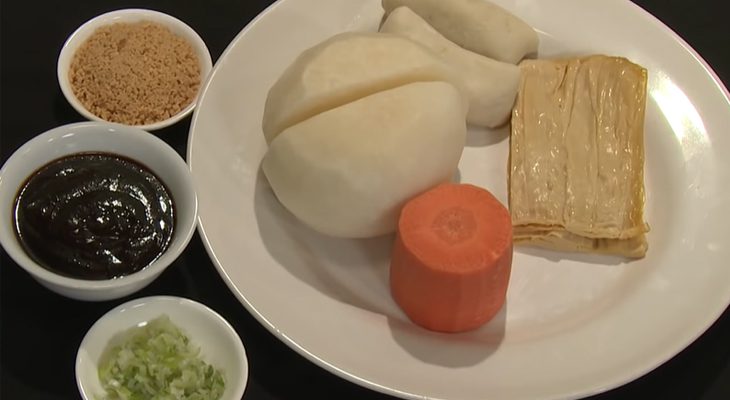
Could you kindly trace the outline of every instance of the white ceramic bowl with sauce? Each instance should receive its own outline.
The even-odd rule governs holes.
[[[65,97],[74,109],[86,118],[93,121],[104,121],[103,119],[86,109],[75,95],[71,86],[68,75],[73,56],[79,48],[98,28],[115,23],[131,23],[143,21],[148,21],[166,26],[170,31],[188,41],[192,46],[199,60],[201,77],[200,88],[202,88],[206,78],[212,69],[212,60],[208,49],[204,41],[191,27],[175,17],[157,11],[145,9],[122,9],[103,14],[93,18],[80,26],[76,31],[71,34],[64,44],[59,55],[57,63],[57,76],[60,87]],[[135,126],[141,129],[149,131],[160,129],[171,125],[179,121],[191,113],[195,106],[198,96],[196,95],[190,103],[178,113],[164,120],[149,124]]]
[[[83,122],[58,127],[36,136],[16,150],[0,169],[0,243],[11,258],[41,284],[51,290],[64,296],[84,301],[99,301],[119,298],[140,290],[155,280],[184,250],[192,237],[196,226],[198,203],[191,176],[188,166],[176,151],[156,136],[137,128],[103,122]],[[113,279],[97,280],[77,279],[58,274],[41,266],[26,252],[15,231],[14,209],[18,192],[29,177],[40,168],[52,161],[68,155],[86,152],[99,152],[116,154],[131,159],[148,168],[166,187],[173,200],[175,221],[171,239],[165,251],[149,265],[137,272]]]
[[[77,385],[84,400],[95,400],[105,392],[98,377],[99,361],[114,336],[166,314],[172,323],[182,330],[194,346],[200,347],[200,357],[206,362],[221,371],[224,377],[225,387],[221,400],[239,400],[243,396],[248,378],[248,362],[244,347],[239,336],[230,324],[216,312],[204,305],[189,299],[167,296],[153,296],[134,300],[123,304],[113,309],[100,318],[89,330],[82,341],[77,354],[75,369]]]

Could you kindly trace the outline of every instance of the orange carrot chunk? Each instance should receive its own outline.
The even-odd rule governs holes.
[[[393,298],[409,318],[416,324],[430,330],[445,332],[460,332],[476,329],[490,320],[497,314],[504,304],[511,270],[512,254],[512,225],[508,210],[488,191],[473,185],[446,183],[438,186],[410,200],[402,209],[390,264],[390,285]]]

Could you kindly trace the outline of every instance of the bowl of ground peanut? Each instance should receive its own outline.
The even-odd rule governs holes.
[[[197,33],[189,26],[175,17],[156,11],[144,9],[123,9],[102,14],[84,23],[67,39],[60,52],[57,69],[60,88],[68,101],[81,115],[91,120],[112,122],[136,127],[149,131],[169,126],[179,121],[191,113],[195,105],[200,89],[212,67],[212,61],[207,46]]]

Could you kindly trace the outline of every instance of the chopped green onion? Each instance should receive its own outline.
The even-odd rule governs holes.
[[[171,322],[168,316],[164,315],[148,322],[145,326],[132,328],[126,335],[122,344],[114,346],[106,351],[98,374],[103,387],[107,393],[106,400],[218,400],[224,391],[224,381],[222,373],[199,357],[199,348],[193,345],[180,329]]]

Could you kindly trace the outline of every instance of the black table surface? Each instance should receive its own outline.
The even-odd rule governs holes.
[[[149,287],[127,298],[99,303],[74,301],[55,294],[43,288],[2,252],[0,275],[0,399],[77,399],[79,395],[75,384],[74,367],[77,348],[89,327],[105,312],[128,299],[151,295],[177,295],[200,301],[218,311],[233,325],[245,343],[250,363],[250,376],[244,399],[342,398],[384,399],[389,397],[345,381],[316,366],[287,347],[258,323],[228,290],[206,253],[197,233],[183,255]],[[1,6],[1,153],[3,162],[22,144],[34,136],[56,126],[84,120],[65,101],[56,81],[56,59],[66,37],[86,20],[109,10],[132,7],[152,8],[171,14],[191,25],[206,42],[215,61],[241,29],[272,2],[267,0],[145,1],[99,0],[38,2],[26,0],[3,0]],[[637,398],[682,399],[730,399],[730,311],[726,313],[695,342],[668,362],[633,382],[593,397],[602,400]],[[633,0],[676,31],[709,63],[727,86],[730,81],[730,30],[719,0]],[[156,133],[184,156],[190,118]]]

